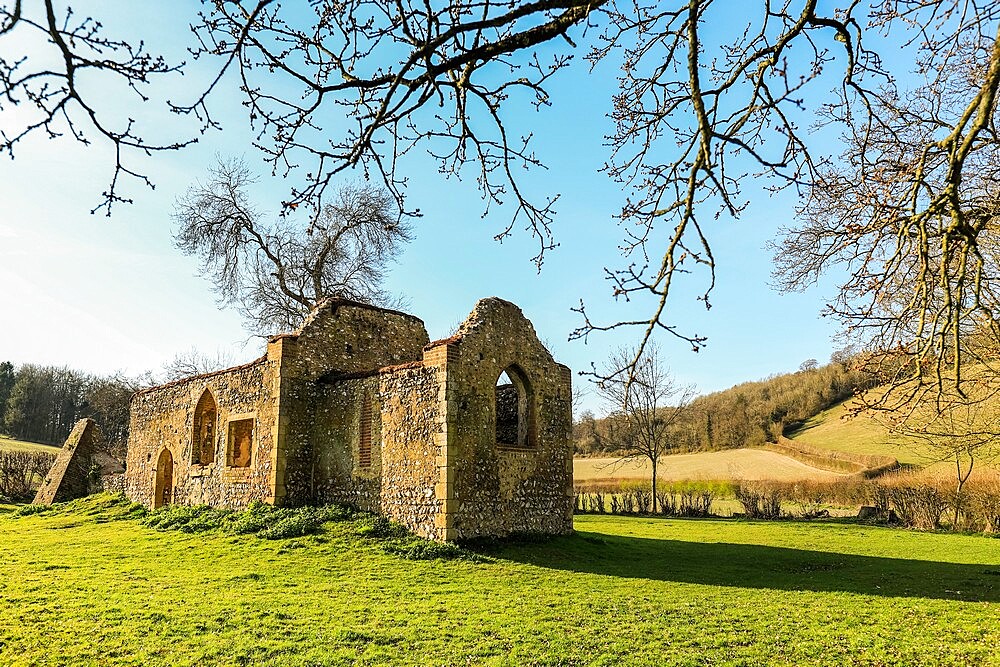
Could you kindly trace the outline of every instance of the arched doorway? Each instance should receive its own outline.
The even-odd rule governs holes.
[[[155,475],[155,482],[153,503],[153,507],[156,508],[171,504],[173,487],[173,461],[171,452],[165,448],[158,457]]]

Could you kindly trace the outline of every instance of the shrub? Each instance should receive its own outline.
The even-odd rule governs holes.
[[[677,516],[679,508],[676,494],[669,490],[657,490],[657,508],[659,513],[666,516]]]
[[[948,507],[944,497],[938,489],[925,486],[899,484],[888,488],[888,492],[890,504],[902,524],[913,527],[924,529],[935,529],[941,527],[941,518]]]
[[[976,529],[989,533],[1000,533],[1000,474],[994,473],[976,479],[969,491],[969,498],[967,508],[968,513],[976,523]]]
[[[325,505],[314,508],[321,517],[323,522],[340,522],[354,519],[360,512],[350,507],[343,505]]]
[[[46,512],[52,509],[52,505],[38,505],[30,504],[28,505],[24,505],[15,510],[13,514],[14,517],[20,517],[34,515]]]
[[[587,493],[578,493],[576,502],[578,511],[589,513],[606,513],[604,493],[599,492],[591,492]]]
[[[274,523],[276,508],[259,501],[253,501],[246,509],[233,515],[225,528],[227,533],[234,534],[256,534],[266,529]]]
[[[683,482],[673,486],[674,491],[679,497],[678,512],[679,516],[696,517],[706,517],[712,515],[712,503],[718,491],[722,489],[724,485],[708,482]]]
[[[160,530],[177,530],[188,533],[203,532],[220,528],[225,520],[231,513],[224,510],[217,510],[205,505],[192,506],[176,505],[169,505],[157,509],[151,512],[140,521],[145,525]]]
[[[323,522],[323,516],[312,507],[306,507],[291,511],[271,526],[258,532],[257,536],[263,539],[273,540],[299,537],[317,532]]]
[[[32,452],[0,450],[0,496],[16,501],[29,501],[33,499],[34,492],[48,473],[55,460],[55,455],[43,452]]]
[[[378,539],[400,538],[410,535],[409,531],[404,527],[391,521],[383,516],[377,515],[371,515],[360,521],[355,533],[360,536]]]
[[[779,485],[760,481],[741,481],[734,484],[733,489],[736,500],[741,504],[747,518],[758,519],[776,519],[781,517],[781,502],[784,495]]]
[[[469,557],[469,554],[453,543],[440,543],[416,538],[414,541],[400,545],[392,545],[386,548],[386,552],[402,556],[409,560],[448,560]]]

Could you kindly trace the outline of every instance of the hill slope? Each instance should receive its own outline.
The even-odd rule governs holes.
[[[928,450],[918,442],[890,436],[886,428],[870,417],[863,415],[855,417],[849,416],[848,409],[854,399],[850,398],[819,413],[805,421],[801,427],[786,435],[793,442],[820,448],[862,455],[882,455],[896,458],[900,463],[924,466],[933,461]]]
[[[43,452],[53,454],[57,454],[62,447],[11,439],[5,436],[0,436],[0,450],[15,451]]]

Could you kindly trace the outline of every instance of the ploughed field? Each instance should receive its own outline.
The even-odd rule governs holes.
[[[759,480],[792,481],[809,480],[830,481],[843,478],[843,474],[815,468],[790,457],[770,451],[751,449],[738,449],[664,456],[660,460],[657,472],[660,479],[681,481],[686,480]],[[575,458],[574,463],[574,479],[576,483],[600,480],[623,479],[649,479],[651,472],[651,463],[646,459],[623,461],[613,458]]]
[[[452,559],[411,560],[387,547],[392,540],[358,528],[365,522],[357,517],[324,523],[319,534],[292,539],[268,540],[219,532],[159,532],[138,522],[135,509],[105,494],[39,515],[14,518],[12,506],[0,507],[0,665],[342,665],[365,664],[448,665],[1000,665],[1000,540],[979,536],[924,533],[843,523],[765,522],[577,516],[575,535],[543,541],[495,546],[480,552],[459,551]]]

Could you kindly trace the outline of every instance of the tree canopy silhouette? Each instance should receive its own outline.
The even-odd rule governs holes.
[[[714,218],[738,218],[749,204],[745,189],[761,177],[774,189],[793,187],[805,196],[800,225],[789,232],[784,251],[791,259],[780,280],[796,289],[837,263],[851,273],[830,311],[883,348],[898,347],[920,362],[909,368],[958,368],[967,321],[996,321],[993,211],[996,96],[1000,77],[1000,4],[978,0],[891,0],[849,3],[844,9],[812,0],[734,4],[721,0],[460,0],[435,4],[405,0],[318,0],[307,7],[270,0],[209,1],[191,20],[193,58],[214,64],[213,80],[189,99],[169,102],[170,111],[199,118],[203,131],[220,127],[212,108],[217,95],[241,95],[263,159],[291,184],[284,207],[307,209],[318,224],[342,174],[353,167],[382,182],[403,212],[411,215],[403,157],[424,150],[446,175],[474,173],[487,207],[514,204],[497,238],[522,226],[538,240],[537,263],[556,243],[551,226],[558,192],[534,198],[525,185],[546,158],[535,153],[526,108],[570,103],[549,95],[550,84],[564,68],[620,66],[604,170],[626,193],[620,209],[623,261],[606,269],[613,297],[647,304],[642,316],[611,322],[594,321],[581,301],[577,338],[620,327],[640,328],[632,369],[655,334],[675,335],[697,351],[706,339],[671,319],[670,299],[677,280],[691,273],[699,280],[698,297],[708,308],[715,285]],[[100,88],[81,88],[80,79],[119,81],[146,101],[148,86],[187,67],[150,53],[136,36],[108,37],[96,15],[79,16],[49,0],[37,16],[16,0],[0,7],[0,105],[31,108],[21,126],[3,130],[2,148],[12,155],[32,133],[114,145],[114,176],[97,208],[109,210],[121,200],[119,178],[147,179],[129,163],[129,155],[184,148],[190,136],[155,140],[130,120],[115,125],[94,102]],[[827,157],[808,129],[815,120],[844,133],[845,154]],[[18,32],[55,49],[56,59],[25,57],[8,46]],[[907,89],[906,59],[901,50],[915,62],[916,90]],[[332,130],[324,120],[333,113],[351,121]]]

